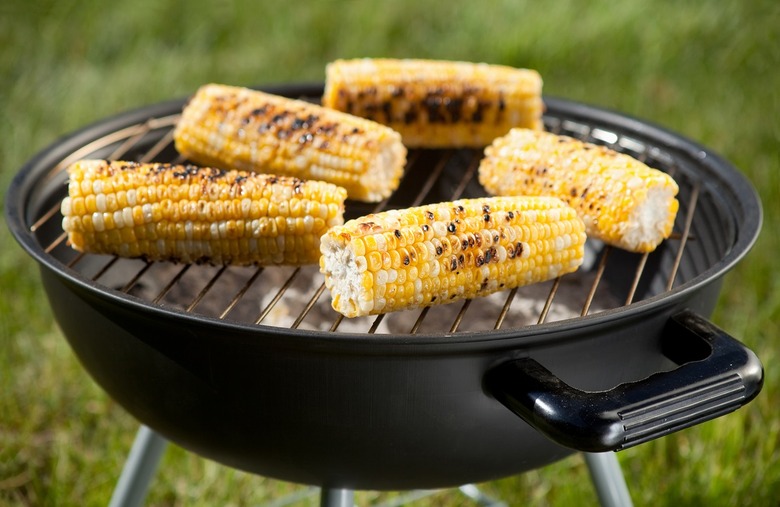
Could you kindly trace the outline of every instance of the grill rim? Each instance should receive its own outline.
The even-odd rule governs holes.
[[[500,347],[528,346],[572,336],[591,328],[636,317],[639,312],[651,314],[681,303],[704,287],[719,280],[748,254],[758,237],[763,219],[763,211],[757,191],[738,169],[712,150],[669,129],[623,113],[602,107],[544,95],[547,112],[575,122],[579,121],[593,128],[607,126],[626,135],[660,147],[695,163],[702,170],[700,183],[729,204],[729,211],[734,222],[736,236],[727,253],[713,265],[695,277],[670,290],[631,304],[565,320],[494,330],[424,333],[419,334],[336,332],[289,328],[237,322],[160,306],[132,295],[115,290],[81,276],[44,250],[29,229],[36,217],[30,217],[34,194],[40,190],[38,175],[47,174],[63,159],[92,140],[132,124],[167,115],[180,110],[189,98],[179,98],[130,110],[90,124],[56,140],[33,156],[17,173],[8,188],[5,209],[8,225],[17,242],[43,267],[48,268],[67,283],[111,303],[162,319],[172,318],[238,333],[247,333],[286,340],[300,339],[304,345],[318,343],[340,348],[361,345],[402,350],[409,345],[415,354],[422,352],[421,345],[454,347],[493,344]],[[256,87],[268,92],[292,96],[315,96],[322,91],[323,83],[293,83]]]

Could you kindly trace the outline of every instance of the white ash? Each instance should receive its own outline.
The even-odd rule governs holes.
[[[195,314],[252,324],[262,317],[262,324],[286,328],[292,327],[325,281],[316,266],[305,266],[297,270],[288,266],[274,266],[262,268],[253,283],[247,287],[248,280],[258,272],[257,267],[228,267],[221,271],[219,266],[190,266],[157,304],[185,310],[194,304],[190,311]],[[592,267],[595,260],[593,245],[586,249],[585,262],[579,271],[562,277],[547,312],[545,322],[552,322],[581,316],[596,276]],[[502,324],[502,330],[538,324],[554,283],[549,281],[518,288]],[[488,331],[494,328],[510,293],[506,290],[470,302],[461,316],[458,331]],[[152,302],[185,266],[167,263],[156,263],[134,286],[130,293]],[[448,333],[465,305],[462,300],[451,303],[432,306],[418,326],[417,333]],[[298,325],[298,329],[329,331],[340,316],[331,308],[329,290],[324,290]],[[374,332],[378,334],[408,334],[416,324],[423,309],[415,309],[390,313],[381,318]],[[601,280],[588,311],[592,314],[621,305],[611,296],[605,280]],[[377,320],[377,315],[352,319],[344,318],[338,323],[337,332],[367,333]],[[216,279],[206,293],[201,291]]]

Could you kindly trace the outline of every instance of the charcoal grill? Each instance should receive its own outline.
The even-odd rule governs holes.
[[[81,157],[182,163],[172,144],[172,131],[185,100],[172,101],[121,114],[63,138],[28,161],[13,181],[6,202],[7,221],[18,242],[36,259],[56,319],[77,356],[94,379],[128,411],[157,434],[203,456],[240,469],[280,479],[322,486],[327,490],[436,488],[496,479],[548,464],[578,451],[594,453],[624,449],[728,413],[749,402],[761,390],[763,366],[751,351],[707,320],[716,303],[724,275],[749,252],[761,228],[761,206],[755,191],[736,169],[708,149],[667,130],[618,113],[547,96],[544,123],[548,130],[612,147],[671,174],[680,186],[680,207],[673,235],[651,254],[631,254],[588,239],[586,261],[580,272],[548,282],[465,302],[368,318],[344,319],[332,311],[317,267],[222,267],[172,264],[77,253],[66,245],[58,206],[66,191],[64,167]],[[397,192],[380,204],[347,203],[347,218],[383,209],[485,195],[475,177],[481,150],[411,150],[405,176]],[[317,102],[323,86],[315,84],[265,88],[270,92]]]

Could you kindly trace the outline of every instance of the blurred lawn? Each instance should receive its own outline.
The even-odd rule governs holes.
[[[780,306],[777,271],[780,150],[780,43],[780,4],[773,0],[743,2],[637,1],[558,2],[401,0],[393,2],[257,2],[136,0],[132,2],[4,0],[0,12],[0,200],[16,170],[36,152],[72,130],[124,110],[188,94],[207,81],[246,85],[323,80],[325,63],[339,57],[372,56],[425,57],[491,62],[538,69],[545,78],[545,93],[608,107],[660,124],[711,147],[740,168],[757,187],[766,208],[763,233],[751,255],[730,274],[713,321],[754,348],[766,366],[766,383],[761,396],[742,411],[619,454],[635,504],[661,506],[714,505],[775,505],[780,495],[780,424],[777,359]],[[15,243],[3,223],[0,238],[0,505],[106,505],[131,443],[137,424],[93,383],[77,363],[51,317],[34,263]],[[150,493],[149,505],[256,505],[299,487],[237,472],[170,447]],[[484,485],[485,490],[514,505],[593,505],[597,501],[581,458],[576,456],[547,468]],[[414,505],[463,505],[463,496],[447,492]],[[357,500],[369,504],[374,495],[361,492]]]

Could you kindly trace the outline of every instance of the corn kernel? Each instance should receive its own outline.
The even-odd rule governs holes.
[[[503,289],[544,280],[576,270],[582,261],[585,238],[583,221],[577,217],[575,210],[556,198],[536,197],[496,197],[480,199],[471,199],[375,214],[355,220],[329,230],[322,238],[320,270],[325,274],[327,287],[331,289],[333,308],[349,317],[360,315],[359,297],[370,297],[362,293],[346,293],[336,272],[347,278],[350,271],[374,273],[371,297],[383,299],[381,304],[375,304],[369,313],[379,313],[481,296]],[[371,238],[384,237],[389,248],[384,251],[372,251],[364,257],[351,254],[352,261],[344,264],[341,248],[350,249],[357,237],[371,245]],[[426,235],[420,223],[428,225],[431,235]],[[500,224],[493,228],[483,228],[486,223]],[[436,217],[448,217],[443,221]]]

